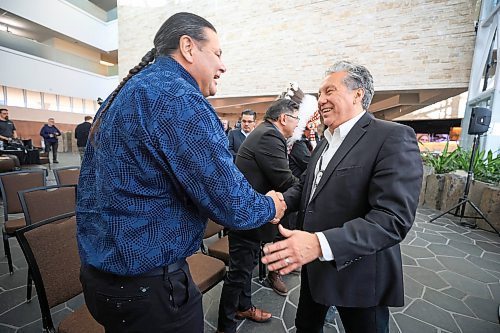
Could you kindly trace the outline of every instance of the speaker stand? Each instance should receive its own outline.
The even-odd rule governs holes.
[[[460,224],[467,227],[472,228],[477,228],[477,223],[472,224],[464,222],[462,222],[463,217],[470,218],[481,219],[485,220],[488,225],[494,230],[496,234],[500,236],[500,232],[496,229],[475,204],[468,199],[468,195],[470,188],[471,182],[473,177],[474,163],[475,158],[479,144],[480,134],[476,134],[474,138],[473,145],[467,178],[463,196],[459,200],[458,204],[452,207],[446,211],[428,221],[431,223],[441,217],[449,213],[457,217],[460,217]],[[480,217],[464,216],[467,203],[480,215]],[[456,212],[452,213],[453,209]]]

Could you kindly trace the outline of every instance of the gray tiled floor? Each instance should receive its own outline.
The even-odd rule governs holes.
[[[412,333],[442,332],[475,333],[500,332],[498,321],[498,307],[500,303],[500,236],[484,231],[468,229],[455,224],[448,215],[431,224],[427,222],[438,211],[420,208],[414,225],[402,245],[405,289],[405,306],[391,309],[391,332]],[[8,270],[2,247],[0,254],[0,332],[41,332],[41,327],[39,307],[36,297],[29,303],[25,302],[27,266],[16,240],[11,238],[10,242],[14,257],[15,271],[13,275],[8,274]],[[256,277],[253,283],[253,302],[259,307],[265,308],[274,314],[272,320],[266,323],[258,324],[248,321],[240,321],[239,332],[295,332],[294,321],[299,292],[300,276],[292,274],[283,278],[290,288],[289,296],[285,297],[279,296],[266,286],[259,283]],[[205,332],[215,332],[221,283],[204,295],[203,301],[205,317]],[[78,296],[73,300],[54,309],[56,322],[83,301],[82,297]],[[325,332],[344,332],[340,322],[333,311],[325,326]],[[60,154],[58,167],[73,165],[78,165],[79,159],[77,154]],[[49,184],[54,182],[54,176],[49,172]]]

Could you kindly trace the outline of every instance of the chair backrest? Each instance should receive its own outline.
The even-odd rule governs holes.
[[[204,239],[211,237],[216,234],[221,233],[224,228],[223,226],[216,223],[210,219],[209,219],[206,227],[204,235]]]
[[[26,224],[28,225],[60,215],[68,213],[74,213],[76,208],[76,185],[63,185],[61,186],[56,185],[52,186],[37,187],[18,192],[19,199],[24,213]]]
[[[8,221],[8,214],[14,214],[23,212],[21,204],[17,193],[20,191],[36,187],[45,186],[46,184],[45,170],[27,170],[25,171],[19,171],[4,173],[0,174],[0,186],[2,194],[4,210],[4,220]]]
[[[76,216],[73,213],[62,215],[27,226],[16,231],[16,236],[26,258],[37,292],[41,310],[44,329],[49,330],[54,329],[50,308],[63,303],[81,293],[82,287],[79,280],[80,264],[80,259],[77,246],[76,233]]]
[[[78,166],[71,166],[69,167],[68,167],[53,169],[53,171],[57,185],[69,185],[78,184],[78,182],[80,171],[80,167]]]

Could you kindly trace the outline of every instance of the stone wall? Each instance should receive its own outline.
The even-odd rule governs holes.
[[[325,69],[336,60],[349,59],[365,64],[374,74],[376,91],[467,87],[469,78],[474,46],[474,22],[477,18],[479,0],[410,0],[336,1],[302,0],[281,1],[247,0],[240,1],[220,0],[176,0],[140,1],[118,0],[119,50],[120,76],[124,76],[152,46],[155,33],[166,18],[179,11],[193,12],[207,18],[218,30],[223,51],[223,59],[229,71],[220,78],[218,97],[264,95],[278,94],[289,80],[298,81],[306,92],[316,92]]]
[[[466,182],[466,176],[454,174],[431,174],[426,176],[425,184],[422,188],[420,205],[427,208],[432,208],[444,212],[458,204],[464,193]],[[500,231],[500,187],[473,180],[470,185],[470,189],[468,195],[468,199],[477,206],[493,226]],[[477,226],[486,230],[492,230],[490,226],[482,219],[471,219],[465,218],[463,221]],[[464,216],[480,216],[470,204],[466,204]]]

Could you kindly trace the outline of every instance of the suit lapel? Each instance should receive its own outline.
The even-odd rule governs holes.
[[[366,127],[367,127],[373,118],[373,116],[367,112],[352,128],[349,132],[340,146],[333,156],[328,165],[310,201],[314,200],[332,174],[337,168],[339,164],[345,157],[348,153],[355,145],[367,131]]]

